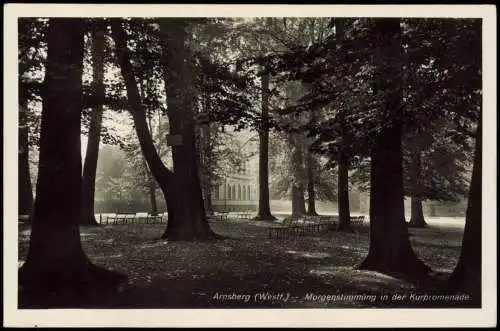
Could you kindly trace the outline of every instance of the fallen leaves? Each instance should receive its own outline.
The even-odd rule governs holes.
[[[275,292],[292,292],[293,299],[288,301],[284,307],[331,307],[335,306],[358,307],[360,302],[328,303],[313,302],[304,300],[305,293],[313,291],[320,293],[372,293],[383,289],[387,291],[410,290],[412,285],[385,275],[355,269],[368,253],[369,235],[367,226],[359,227],[358,234],[329,231],[316,233],[312,236],[300,236],[285,240],[267,239],[268,222],[242,221],[237,222],[215,222],[211,224],[214,231],[226,238],[222,240],[196,242],[170,242],[159,238],[164,230],[164,225],[144,225],[140,228],[127,225],[114,225],[82,228],[82,246],[91,260],[102,267],[126,273],[129,277],[128,281],[118,292],[118,297],[96,303],[96,306],[121,307],[221,307],[232,306],[227,303],[211,301],[211,293],[221,292],[223,288],[240,293],[257,293],[265,289]],[[410,238],[415,251],[426,263],[440,271],[448,272],[456,265],[461,249],[455,244],[461,240],[461,231],[450,231],[446,228],[430,228],[416,232]],[[30,242],[19,240],[19,265],[25,259]],[[20,239],[29,236],[29,229],[23,229],[19,234]],[[248,302],[241,307],[251,307]],[[259,308],[267,303],[259,303]]]

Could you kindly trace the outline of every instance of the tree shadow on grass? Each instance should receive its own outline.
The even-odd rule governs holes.
[[[341,235],[333,232],[294,238],[288,241],[271,240],[266,237],[267,231],[262,227],[221,225],[213,227],[222,240],[213,242],[185,242],[175,243],[159,241],[150,236],[157,230],[152,229],[145,233],[128,233],[126,229],[108,228],[88,229],[90,233],[99,233],[98,238],[88,236],[83,240],[88,255],[96,259],[99,254],[108,256],[98,259],[106,268],[117,269],[128,274],[131,281],[117,288],[97,288],[87,293],[74,293],[70,291],[56,295],[43,295],[19,291],[19,304],[21,308],[85,308],[106,309],[161,308],[294,308],[387,307],[464,307],[464,302],[428,302],[393,300],[381,301],[382,295],[418,293],[424,294],[437,293],[436,286],[414,285],[404,280],[376,273],[354,269],[366,255],[368,241],[361,234],[368,231],[368,227],[357,228],[361,233]],[[328,300],[323,295],[343,295],[377,296],[378,300],[373,301],[362,299]],[[259,293],[290,294],[289,300],[255,300],[254,296]],[[251,295],[249,300],[214,297],[216,293],[224,295]],[[308,294],[317,296],[305,299]]]

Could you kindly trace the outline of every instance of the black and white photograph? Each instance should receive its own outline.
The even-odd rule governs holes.
[[[496,325],[496,7],[442,5],[437,12],[430,6],[276,6],[194,5],[90,5],[10,4],[5,7],[4,76],[4,266],[4,314],[9,326],[194,326],[299,326],[351,326],[444,325]],[[395,323],[408,312],[407,324]]]

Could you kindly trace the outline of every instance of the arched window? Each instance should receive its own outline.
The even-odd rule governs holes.
[[[227,188],[227,194],[226,196],[228,200],[231,200],[231,187],[228,183]]]
[[[243,185],[242,190],[242,200],[246,200],[246,187],[247,186]]]
[[[251,200],[251,188],[249,185],[247,188],[247,199],[250,200]]]
[[[237,200],[241,200],[241,186],[239,183],[238,186]]]
[[[235,184],[233,184],[231,190],[231,200],[236,200],[236,189]]]

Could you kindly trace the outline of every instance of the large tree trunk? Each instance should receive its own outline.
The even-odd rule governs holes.
[[[411,177],[411,216],[410,221],[408,225],[412,227],[422,228],[427,226],[424,217],[423,213],[422,200],[421,166],[421,158],[420,153],[415,151],[412,155],[412,164],[410,165],[412,168],[410,175]]]
[[[370,246],[368,256],[360,265],[360,269],[367,269],[389,274],[420,278],[427,274],[430,270],[415,254],[410,244],[407,228],[404,219],[404,201],[402,155],[402,127],[401,122],[402,112],[401,107],[402,97],[400,77],[402,53],[400,23],[399,19],[376,19],[374,28],[376,32],[374,38],[379,44],[379,52],[375,58],[378,74],[375,89],[385,93],[384,113],[391,121],[384,124],[381,131],[377,134],[371,154],[370,228]]]
[[[90,125],[88,135],[88,140],[82,178],[82,206],[80,224],[85,225],[99,225],[95,219],[94,208],[95,184],[98,158],[100,139],[105,92],[103,80],[104,70],[105,27],[103,20],[97,19],[93,26],[92,37],[93,87],[93,91],[97,102],[91,113]]]
[[[190,73],[183,72],[185,55],[183,35],[183,27],[179,27],[180,19],[166,19],[162,21],[162,33],[169,33],[168,48],[164,45],[165,56],[166,62],[164,66],[167,89],[168,109],[171,137],[180,138],[182,144],[172,147],[174,166],[174,172],[170,171],[163,163],[157,152],[147,125],[145,111],[141,104],[140,97],[126,45],[126,37],[122,27],[120,21],[115,19],[112,23],[112,29],[122,74],[124,78],[135,126],[142,152],[150,169],[165,197],[168,215],[168,226],[162,237],[172,240],[200,240],[215,237],[207,222],[203,206],[203,201],[197,169],[194,141],[194,120],[189,98],[185,93],[183,84],[189,84],[185,80]]]
[[[466,221],[462,245],[461,254],[457,265],[449,280],[449,282],[453,291],[463,291],[471,295],[471,299],[470,303],[481,307],[482,296],[481,298],[481,283],[482,251],[481,247],[482,241],[482,179],[482,124],[480,123],[477,131],[474,162],[471,182],[468,199],[468,204],[466,214]]]
[[[268,153],[269,145],[269,121],[268,117],[269,97],[269,74],[262,74],[261,88],[262,96],[262,126],[259,133],[259,200],[258,213],[254,219],[264,221],[272,221],[277,219],[271,214],[270,208],[269,193]]]
[[[19,271],[19,282],[22,287],[47,291],[53,290],[88,289],[95,286],[96,282],[121,281],[123,276],[97,267],[91,264],[81,247],[79,228],[81,205],[82,172],[80,141],[80,126],[82,103],[82,90],[81,81],[83,65],[84,35],[84,19],[50,19],[48,35],[48,48],[40,136],[40,157],[36,197],[29,251],[26,261]]]
[[[18,167],[19,171],[18,178],[18,191],[19,189],[18,212],[19,215],[31,215],[33,204],[33,196],[29,164],[29,146],[28,127],[27,114],[28,110],[27,105],[27,99],[23,99],[21,103],[19,111],[19,152],[18,157],[19,163]]]
[[[161,29],[164,36],[165,81],[168,106],[168,113],[171,136],[180,137],[180,143],[172,145],[172,152],[174,172],[174,184],[177,199],[173,206],[179,216],[169,221],[164,237],[169,239],[178,240],[206,239],[215,236],[209,226],[206,216],[198,168],[199,160],[196,150],[195,131],[195,104],[194,75],[185,45],[187,21],[183,19],[161,19]]]
[[[350,215],[348,179],[348,159],[345,154],[341,151],[338,158],[338,200],[339,222],[338,230],[341,231],[351,232],[352,230],[350,219]]]

